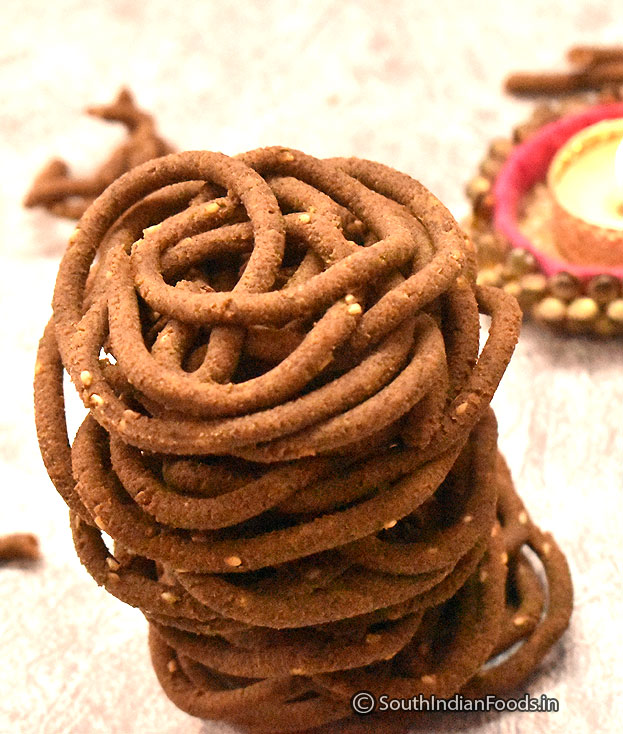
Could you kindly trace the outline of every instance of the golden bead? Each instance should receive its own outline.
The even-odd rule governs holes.
[[[518,275],[522,275],[532,271],[538,266],[532,253],[524,248],[511,248],[508,253],[507,258],[507,264],[511,271]]]
[[[479,164],[479,173],[483,176],[490,180],[495,179],[501,170],[504,164],[501,160],[493,158],[487,157]]]
[[[483,176],[476,176],[467,184],[466,193],[469,199],[474,202],[489,193],[491,189],[491,182]]]
[[[618,330],[617,325],[613,322],[605,315],[602,315],[597,318],[593,327],[594,330],[597,335],[605,337],[609,337],[615,334]]]
[[[505,255],[508,249],[506,243],[495,233],[489,231],[474,237],[474,241],[476,246],[478,261],[483,264],[489,264],[498,263]]]
[[[587,292],[597,303],[607,303],[617,298],[620,294],[621,283],[618,278],[608,274],[603,274],[594,277],[590,281],[587,288]]]
[[[506,138],[496,138],[491,141],[489,148],[489,155],[500,160],[506,160],[512,152],[514,147],[512,141]]]
[[[475,216],[482,220],[490,222],[493,213],[494,205],[494,198],[492,192],[490,192],[478,198],[473,202],[473,208]]]
[[[503,290],[510,295],[516,298],[520,297],[522,293],[522,289],[520,283],[515,280],[514,281],[510,281],[503,286]]]
[[[498,264],[498,265],[488,268],[484,268],[479,271],[477,277],[477,284],[487,286],[500,287],[503,283],[502,270],[502,266]]]
[[[499,250],[498,240],[494,233],[488,231],[484,233],[476,235],[473,238],[478,250],[497,251]]]
[[[547,282],[547,278],[541,273],[533,273],[522,276],[520,283],[522,290],[531,295],[537,296],[544,294],[547,290],[548,283]]]
[[[534,306],[533,315],[536,319],[549,323],[557,323],[561,322],[566,318],[567,306],[561,299],[553,297],[546,297]]]
[[[623,325],[623,298],[619,298],[610,302],[607,307],[606,312],[609,319],[618,324]]]
[[[580,294],[581,285],[578,279],[574,276],[567,272],[562,271],[551,277],[549,281],[549,289],[552,295],[563,300],[571,300]]]
[[[569,320],[582,323],[588,323],[595,319],[599,313],[599,307],[593,298],[586,297],[575,298],[569,305],[567,312],[567,316]]]

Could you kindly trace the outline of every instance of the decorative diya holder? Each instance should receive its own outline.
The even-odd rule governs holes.
[[[559,149],[548,169],[547,184],[552,200],[551,228],[553,236],[559,251],[568,261],[582,265],[590,262],[616,269],[621,267],[623,258],[623,118],[610,119],[606,118],[581,130]],[[618,111],[618,107],[614,105],[590,111],[589,117]],[[583,122],[585,115],[572,119]]]
[[[538,104],[527,121],[515,127],[511,138],[493,140],[477,174],[466,186],[472,209],[467,226],[477,247],[480,283],[501,287],[516,297],[526,315],[556,330],[609,337],[623,334],[623,184],[615,175],[615,159],[623,160],[623,153],[616,151],[623,138],[623,88],[610,85],[599,92]]]

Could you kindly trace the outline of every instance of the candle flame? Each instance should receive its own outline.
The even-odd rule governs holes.
[[[615,176],[616,180],[619,190],[623,192],[623,138],[622,138],[615,155]]]

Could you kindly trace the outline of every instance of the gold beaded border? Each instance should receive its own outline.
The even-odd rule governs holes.
[[[554,330],[576,334],[588,334],[602,337],[623,336],[623,284],[620,279],[605,271],[583,284],[571,273],[561,272],[548,278],[541,270],[533,255],[525,249],[513,247],[505,237],[495,230],[493,222],[494,203],[492,190],[496,178],[515,147],[529,138],[545,125],[567,115],[579,113],[594,105],[623,101],[623,86],[608,85],[597,93],[569,96],[563,100],[541,103],[535,106],[529,119],[515,127],[510,138],[497,138],[492,140],[475,176],[467,184],[466,193],[471,203],[471,215],[465,225],[475,244],[478,257],[478,283],[502,288],[517,298],[525,315]]]

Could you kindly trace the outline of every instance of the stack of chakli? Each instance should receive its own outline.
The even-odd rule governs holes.
[[[140,609],[149,621],[152,661],[165,692],[180,708],[197,717],[223,719],[255,731],[355,731],[362,723],[349,706],[352,695],[361,690],[390,697],[479,695],[509,691],[522,682],[567,627],[573,596],[566,562],[555,541],[532,524],[497,450],[496,422],[489,404],[517,340],[520,316],[515,300],[501,290],[476,286],[474,250],[447,210],[419,182],[382,165],[358,159],[319,160],[290,149],[267,147],[232,158],[210,152],[185,152],[150,161],[119,178],[87,209],[71,239],[58,273],[52,318],[41,341],[36,370],[36,414],[41,449],[50,477],[68,505],[77,554],[92,576],[114,596]],[[65,369],[89,411],[71,446],[67,437],[63,385]],[[404,726],[402,718],[378,713],[364,719],[376,731]],[[480,313],[491,317],[486,344],[479,352]]]

